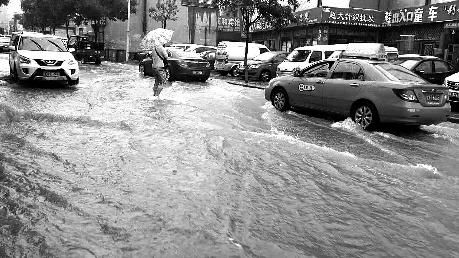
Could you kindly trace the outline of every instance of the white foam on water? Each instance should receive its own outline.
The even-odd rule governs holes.
[[[324,152],[328,153],[332,153],[347,157],[348,158],[356,159],[357,157],[353,154],[349,152],[341,152],[329,147],[317,145],[312,143],[308,143],[301,140],[293,136],[285,134],[283,131],[280,131],[275,128],[271,128],[271,133],[257,132],[249,132],[250,134],[263,137],[272,138],[281,141],[287,142],[293,145],[295,145],[308,148],[309,149],[317,149]]]
[[[386,148],[372,139],[371,140],[371,135],[372,133],[365,131],[350,118],[349,117],[344,120],[345,121],[336,122],[331,125],[332,128],[337,128],[346,130],[350,132],[354,133],[355,136],[363,140],[382,151],[391,155],[398,156],[398,154],[393,151]],[[389,135],[382,135],[383,137],[390,138]]]

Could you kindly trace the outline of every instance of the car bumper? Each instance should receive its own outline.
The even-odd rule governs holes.
[[[179,67],[181,68],[178,68],[174,71],[172,71],[174,77],[185,78],[205,78],[210,76],[210,70],[209,68],[205,69],[197,69],[185,68]]]
[[[77,80],[79,77],[79,70],[78,66],[71,66],[49,67],[45,67],[23,64],[22,64],[17,68],[18,78],[21,80],[33,80],[56,81],[60,81]],[[49,71],[56,74],[52,76],[48,76]]]
[[[451,108],[448,102],[442,107],[425,107],[418,103],[407,103],[404,105],[390,108],[390,111],[386,110],[384,113],[380,113],[380,119],[382,123],[396,123],[412,125],[426,125],[437,124],[442,122],[446,122],[451,114]]]

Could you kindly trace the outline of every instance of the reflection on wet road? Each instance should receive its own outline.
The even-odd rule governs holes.
[[[82,66],[81,83],[75,88],[37,86],[33,84],[0,83],[0,256],[115,257],[299,257],[307,256],[336,257],[398,256],[403,257],[459,257],[459,160],[459,125],[451,123],[423,127],[419,130],[403,128],[388,128],[375,132],[366,132],[359,129],[349,120],[339,121],[294,112],[280,113],[264,100],[263,91],[231,85],[218,78],[211,79],[206,83],[174,82],[172,87],[164,89],[159,99],[152,96],[152,79],[139,77],[136,66],[103,62],[102,66]],[[3,55],[0,59],[0,77],[8,74]]]

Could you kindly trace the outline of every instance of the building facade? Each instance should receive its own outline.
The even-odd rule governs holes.
[[[169,20],[166,23],[166,28],[174,31],[171,43],[193,43],[207,45],[216,45],[217,33],[217,13],[216,8],[201,0],[185,1],[177,1],[178,11],[177,16],[175,21]],[[155,6],[158,0],[138,0],[138,2],[135,14],[131,14],[130,23],[130,58],[135,58],[135,54],[140,51],[140,44],[141,40],[149,31],[162,26],[160,22],[156,21],[149,17],[149,9]],[[121,61],[125,54],[127,30],[127,21],[108,21],[104,27],[103,32],[105,46],[108,58],[112,60]]]
[[[386,45],[397,47],[401,53],[416,53],[428,55],[435,55],[443,58],[454,64],[459,64],[459,1],[451,0],[352,0],[335,1],[305,0],[307,4],[300,5],[299,9],[295,12],[298,22],[276,31],[259,25],[252,27],[251,40],[259,43],[263,43],[271,49],[289,51],[298,46],[322,44],[335,44],[357,42],[380,42]]]

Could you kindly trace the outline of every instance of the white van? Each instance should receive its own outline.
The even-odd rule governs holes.
[[[223,41],[218,44],[216,53],[215,70],[219,72],[220,74],[225,75],[229,73],[233,76],[237,76],[237,69],[239,65],[243,64],[244,60],[246,42],[235,42]],[[271,52],[268,48],[262,44],[254,43],[248,43],[248,52],[247,59],[250,60],[259,55],[266,52]]]
[[[384,46],[387,58],[387,61],[391,62],[397,60],[399,56],[399,53],[397,48],[395,47]]]
[[[293,75],[293,70],[298,67],[301,68],[305,68],[311,63],[322,60],[328,58],[334,54],[339,56],[339,52],[340,53],[347,48],[347,44],[338,44],[334,45],[324,45],[306,46],[297,48],[292,51],[287,57],[278,67],[276,72],[277,76],[289,75]]]

